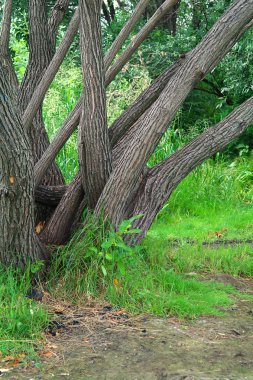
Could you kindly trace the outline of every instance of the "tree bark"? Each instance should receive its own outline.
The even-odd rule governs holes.
[[[111,172],[111,152],[108,135],[106,105],[105,78],[104,71],[102,47],[102,38],[100,20],[102,1],[96,1],[91,4],[89,0],[79,0],[80,14],[80,43],[84,88],[84,93],[78,139],[78,147],[81,177],[84,190],[87,197],[88,207],[94,208]]]
[[[2,62],[0,62],[0,260],[2,264],[18,266],[23,269],[29,261],[43,260],[45,257],[45,253],[34,231],[34,208],[33,204],[34,192],[32,151],[28,136],[23,128],[13,93],[13,89],[6,75]]]
[[[35,198],[36,202],[40,203],[47,206],[58,206],[62,198],[68,189],[68,185],[52,186],[54,187],[50,186],[41,185],[36,189],[35,194]]]
[[[47,244],[64,244],[69,238],[71,232],[74,219],[76,214],[79,210],[80,205],[84,198],[84,193],[81,181],[80,172],[72,182],[69,186],[68,189],[62,198],[57,208],[57,217],[53,216],[48,223],[46,227],[40,235],[41,240]],[[70,213],[74,218],[69,218]]]
[[[135,205],[132,211],[134,215],[143,214],[143,217],[138,220],[134,223],[134,227],[141,229],[141,233],[133,238],[132,242],[140,243],[147,232],[157,214],[167,201],[174,190],[183,179],[195,168],[201,164],[207,159],[223,149],[234,139],[243,133],[253,121],[253,96],[234,110],[229,116],[215,126],[210,128],[164,161],[150,170],[143,180],[141,185],[135,198]]]

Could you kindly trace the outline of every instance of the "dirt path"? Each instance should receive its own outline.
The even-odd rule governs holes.
[[[156,318],[149,316],[141,316],[137,318],[130,318],[124,313],[113,312],[109,307],[98,309],[84,309],[72,315],[71,323],[66,321],[67,329],[63,328],[59,335],[50,339],[48,346],[54,353],[52,358],[46,359],[41,369],[18,370],[3,377],[10,380],[27,379],[59,380],[63,379],[80,380],[91,379],[144,380],[244,380],[253,380],[253,301],[243,300],[235,300],[235,304],[229,309],[225,317],[202,318],[193,322],[181,322],[173,318]],[[253,281],[235,280],[223,275],[222,281],[231,282],[240,289],[247,287],[248,292],[252,292]]]

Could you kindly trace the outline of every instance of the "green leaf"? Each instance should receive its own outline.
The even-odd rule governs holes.
[[[108,240],[104,241],[101,245],[102,248],[104,249],[108,249],[112,247],[114,245],[115,241],[113,240]]]
[[[93,253],[98,253],[98,249],[94,246],[92,246],[88,248],[88,251],[95,252]]]
[[[126,233],[129,234],[137,234],[141,232],[141,229],[137,228],[136,229],[132,229],[127,231]]]
[[[118,268],[121,274],[124,275],[126,274],[126,270],[125,266],[121,260],[119,263],[118,261]]]
[[[103,266],[105,265],[101,265],[102,273],[103,271],[104,276],[108,275],[107,274],[106,268]]]
[[[105,255],[105,258],[110,261],[112,261],[113,257],[112,254],[108,253]]]

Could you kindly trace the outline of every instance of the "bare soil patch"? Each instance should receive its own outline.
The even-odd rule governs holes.
[[[52,327],[51,334],[47,334],[48,343],[45,349],[41,368],[16,369],[2,377],[11,380],[24,379],[59,380],[63,379],[80,380],[88,379],[151,380],[253,380],[253,301],[246,299],[236,299],[224,317],[205,317],[192,321],[180,321],[174,318],[159,318],[147,315],[143,315],[136,317],[129,316],[124,310],[118,311],[113,310],[109,305],[99,308],[81,308],[77,310],[70,308],[58,307],[59,321],[62,325]],[[217,280],[232,284],[240,290],[253,294],[253,280],[235,278],[225,275],[215,276]]]

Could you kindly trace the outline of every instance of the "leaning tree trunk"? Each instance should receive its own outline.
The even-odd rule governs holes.
[[[45,258],[43,249],[34,231],[34,190],[32,150],[29,138],[22,126],[20,117],[17,110],[14,93],[5,71],[0,61],[0,260],[2,264],[18,266],[24,268],[28,261],[33,262],[39,259]]]

